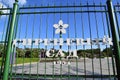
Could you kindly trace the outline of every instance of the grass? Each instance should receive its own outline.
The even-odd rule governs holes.
[[[39,60],[39,58],[23,58],[25,59],[21,58],[17,58],[16,63],[17,64],[27,63],[34,62],[38,62]]]
[[[45,58],[47,59],[43,58],[42,59],[36,58],[18,58],[15,60],[15,64],[20,64],[33,62],[39,62],[37,61],[44,62],[48,62],[57,61],[52,59],[54,58]],[[2,62],[2,58],[0,58],[0,66]]]
[[[25,59],[21,58],[17,58],[15,62],[15,64],[19,64],[26,63],[30,63],[30,61],[33,62],[38,62],[39,60],[39,58],[23,58]],[[0,58],[0,66],[2,62],[2,58]]]

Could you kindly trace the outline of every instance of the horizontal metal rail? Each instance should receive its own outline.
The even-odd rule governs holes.
[[[99,22],[101,25],[100,29],[101,28],[103,28],[103,35],[109,35],[109,30],[107,34],[107,31],[109,27],[109,20],[107,24],[107,19],[108,21],[107,15],[108,11],[106,5],[101,4],[97,5],[93,3],[94,4],[88,4],[88,3],[84,5],[83,3],[83,6],[80,2],[80,4],[74,5],[75,4],[67,5],[53,5],[29,6],[28,7],[24,6],[19,8],[20,11],[16,13],[19,18],[19,16],[22,17],[18,19],[18,24],[16,19],[16,26],[19,30],[16,29],[15,34],[19,39],[20,37],[22,32],[22,28],[25,29],[25,34],[24,38],[27,38],[28,36],[29,28],[28,26],[30,17],[32,18],[33,22],[32,28],[29,30],[32,30],[32,34],[31,32],[32,38],[32,44],[30,50],[30,57],[31,57],[29,61],[30,67],[28,67],[29,71],[29,73],[24,74],[24,66],[25,68],[24,61],[25,57],[20,57],[23,59],[22,68],[22,73],[20,73],[15,70],[16,72],[14,72],[12,71],[13,65],[9,65],[12,66],[9,68],[11,68],[9,73],[10,73],[8,77],[11,79],[34,79],[36,80],[36,78],[39,79],[43,79],[64,78],[100,78],[102,79],[107,78],[111,79],[112,78],[117,78],[117,74],[113,71],[113,74],[111,71],[111,67],[109,59],[109,55],[108,56],[106,55],[107,59],[107,61],[106,66],[108,67],[107,70],[109,74],[105,74],[104,76],[103,68],[102,67],[104,66],[101,60],[102,54],[101,56],[102,52],[101,51],[97,52],[99,54],[96,56],[100,57],[99,60],[100,70],[100,74],[95,74],[95,66],[94,59],[91,59],[92,65],[91,63],[92,69],[92,74],[90,75],[86,73],[87,68],[86,65],[86,52],[83,56],[84,60],[84,75],[78,74],[78,69],[76,69],[76,74],[63,74],[62,71],[63,69],[61,64],[60,67],[60,74],[58,75],[54,73],[55,66],[52,67],[53,71],[52,70],[52,74],[47,74],[47,66],[46,61],[43,65],[45,66],[45,72],[42,72],[45,74],[39,74],[39,72],[38,72],[40,67],[38,63],[37,66],[37,71],[36,75],[35,73],[32,74],[32,53],[33,53],[32,50],[34,47],[35,40],[34,39],[34,33],[36,21],[40,20],[40,24],[36,25],[40,29],[37,34],[38,34],[40,38],[41,36],[42,31],[41,30],[43,26],[43,24],[47,27],[43,27],[46,29],[45,36],[46,34],[45,38],[48,38],[48,34],[53,32],[49,32],[48,30],[49,30],[48,26],[49,22],[48,23],[49,17],[50,15],[47,14],[55,14],[51,16],[55,18],[54,19],[53,22],[57,21],[56,16],[60,15],[60,20],[64,15],[61,14],[64,13],[68,15],[65,18],[66,22],[71,25],[69,17],[71,16],[71,14],[68,13],[73,13],[72,16],[74,23],[73,25],[74,25],[73,34],[75,31],[75,36],[73,37],[77,38],[77,34],[80,32],[77,33],[77,27],[78,27],[83,30],[81,32],[83,40],[85,37],[84,38],[85,29],[84,31],[85,26],[89,26],[85,28],[87,28],[89,29],[88,33],[90,37],[91,41],[92,39],[91,43],[92,45],[92,42],[96,42],[96,40],[94,39],[92,40],[93,35],[92,30],[94,28],[96,28],[96,32],[94,33],[98,34],[96,36],[99,40],[98,42],[102,43],[103,41],[100,37],[99,33],[100,34],[102,34],[100,30],[99,29]],[[85,50],[86,46],[83,46],[83,48],[75,45],[75,49],[78,50],[80,49]],[[90,52],[93,57],[94,55],[94,47],[91,45]],[[21,47],[21,44],[18,43],[23,43],[23,41],[21,39],[19,42],[19,40],[15,43],[19,44],[15,47]],[[8,12],[10,13],[5,12],[7,13],[1,13],[0,15],[11,15],[14,13],[12,12]],[[5,43],[2,39],[0,42],[0,44],[8,43],[8,41],[7,39]],[[11,53],[15,53],[17,51],[16,48],[13,47],[13,51],[11,51]],[[0,10],[8,10],[10,9],[11,11],[11,8],[1,8]],[[68,45],[67,50],[68,51],[72,49],[71,46],[69,46]],[[77,65],[79,64],[77,60],[76,61],[76,68],[81,67]],[[69,37],[72,33],[70,35],[70,31],[68,29],[68,36],[66,37],[70,38]],[[45,46],[43,49],[47,50],[49,47],[50,46]],[[75,13],[82,13],[78,15],[82,18],[76,18],[78,14]],[[40,44],[39,43],[38,48],[39,49],[43,48],[40,45],[42,44]],[[96,48],[101,49],[101,46],[98,45]],[[15,60],[17,63],[17,58],[19,58],[18,54],[16,56],[16,60]],[[105,51],[105,55],[110,53],[107,51]],[[113,69],[114,71],[114,62],[112,62]],[[33,14],[35,16],[30,16],[29,18],[29,14]],[[68,65],[68,72],[70,72],[70,68]],[[44,16],[42,15],[41,14],[45,14],[46,17],[43,19]],[[99,19],[103,22],[100,22],[96,19]],[[55,38],[54,33],[53,33],[52,37]],[[110,47],[107,44],[106,49]],[[85,17],[83,13],[87,14],[87,18],[85,14]],[[86,23],[84,23],[84,19],[86,19]],[[22,26],[22,24],[24,24],[24,28],[20,26]],[[73,43],[77,43],[74,39]],[[22,21],[23,19],[27,19],[23,22]],[[91,21],[92,20],[96,23],[92,23]],[[40,14],[39,16],[36,16],[36,14]],[[25,48],[28,46],[26,45],[23,47]],[[53,48],[55,48],[56,50],[56,48],[53,44]],[[51,42],[52,43],[54,43],[53,39]],[[84,42],[87,42],[87,40],[84,40]],[[67,43],[67,41],[62,42],[65,43]],[[21,15],[26,15],[28,16],[23,16]],[[100,14],[101,20],[99,17]],[[88,24],[89,25],[84,25],[84,24]],[[44,43],[44,41],[40,42],[43,43]],[[25,52],[23,51],[25,54],[26,52],[25,50]],[[45,60],[47,60],[46,58],[45,56]],[[17,68],[17,64],[15,64],[16,66]],[[94,15],[94,18],[90,18],[93,17]],[[60,48],[58,49],[61,49],[61,45]],[[115,11],[116,12],[120,10]],[[106,15],[106,16],[104,15],[105,13]],[[11,41],[12,43],[14,42],[12,41]],[[55,60],[54,57],[53,60]],[[114,61],[114,60],[115,59],[111,60]],[[25,21],[25,25],[24,23]],[[41,22],[45,22],[43,23]],[[57,14],[59,15],[56,15]],[[47,20],[44,20],[45,19]],[[31,23],[30,24],[31,26]],[[91,27],[92,26],[94,27]],[[79,38],[79,35],[78,36]],[[13,54],[12,55],[13,57]]]
[[[80,7],[107,7],[104,5],[74,5],[76,6],[70,5],[72,6],[48,6],[50,7],[46,6],[39,6],[29,7],[31,6],[27,7],[21,7],[18,9],[34,9],[43,8],[41,9],[46,8],[69,8],[74,7],[72,8],[77,7],[75,8]]]
[[[120,7],[120,5],[114,5],[114,7]]]
[[[8,42],[2,41],[0,41],[0,45],[2,43],[6,43]]]
[[[120,12],[120,10],[116,10],[115,12]]]
[[[22,41],[17,41],[18,44],[24,42]],[[92,40],[91,42],[96,42],[96,40]],[[54,41],[50,41],[50,43],[54,43]],[[76,43],[75,39],[74,41],[71,42]],[[99,40],[99,42],[104,42],[101,40]],[[34,39],[32,42],[33,43],[35,43]],[[85,42],[87,42],[87,40],[82,41]],[[67,43],[67,41],[62,42],[65,43]],[[40,42],[43,43],[44,43],[44,41]],[[2,41],[2,43],[3,43],[3,42]]]
[[[45,14],[58,13],[85,13],[92,12],[90,13],[99,12],[108,12],[104,10],[98,10],[96,11],[92,10],[90,11],[59,11],[53,12],[55,11],[47,12],[21,12],[18,14]]]
[[[70,78],[76,78],[74,77],[78,76],[78,78],[101,78],[101,75],[70,75]],[[114,78],[117,76],[111,75],[102,75],[103,78],[111,78],[109,77]],[[16,75],[15,77],[13,72],[13,78],[22,78],[21,75],[22,74],[16,74]],[[29,79],[29,74],[24,74],[24,78]],[[35,79],[36,78],[36,74],[31,74],[31,78]],[[63,79],[64,78],[68,78],[69,75],[61,75]],[[47,78],[52,78],[53,76],[53,75],[50,75],[46,74]],[[55,75],[54,74],[54,78],[60,78],[60,75]],[[42,78],[43,76],[43,79],[45,75],[43,75],[39,74],[39,78]]]
[[[56,14],[59,13],[57,14],[62,13],[86,13],[90,12],[88,13],[100,12],[98,13],[104,12],[102,13],[108,12],[104,10],[100,10],[96,11],[93,10],[89,11],[59,11],[53,12],[55,11],[47,12],[48,11],[44,12],[21,12],[16,14],[53,14],[54,13]],[[3,13],[0,15],[9,15],[13,13],[11,13]]]
[[[12,10],[12,8],[0,8],[0,10]]]

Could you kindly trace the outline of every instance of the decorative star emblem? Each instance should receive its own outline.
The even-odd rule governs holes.
[[[53,25],[55,29],[56,28],[55,34],[56,33],[57,34],[62,33],[60,34],[65,34],[66,32],[65,28],[66,28],[70,25],[66,24],[63,24],[63,21],[61,19],[58,24],[55,24]]]

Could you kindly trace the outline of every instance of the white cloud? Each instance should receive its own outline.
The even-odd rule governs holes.
[[[15,0],[0,0],[0,2],[7,6],[12,7],[13,7],[13,2],[14,4]],[[19,0],[19,4],[20,6],[26,4],[28,2],[25,0]]]
[[[1,7],[6,8],[6,4],[5,6],[1,1],[0,4],[0,8],[3,8]]]
[[[0,8],[3,8],[1,7],[6,8],[8,7],[0,2]],[[4,13],[9,13],[11,11],[7,10],[0,10],[1,11]],[[6,15],[1,15],[3,16],[0,16],[2,18],[6,17]]]
[[[25,0],[19,0],[19,5],[23,5],[27,3],[27,1]]]
[[[6,8],[8,7],[6,6],[13,7],[13,2],[14,4],[15,0],[0,0],[0,8],[3,8],[1,7]],[[19,6],[25,5],[27,2],[27,0],[19,0],[19,4],[18,2]],[[7,10],[2,10],[3,13],[9,13],[11,11]],[[3,18],[7,16],[5,15],[1,15],[3,16],[0,16],[1,17]]]
[[[12,7],[15,0],[3,0],[2,2],[6,5],[10,7]]]

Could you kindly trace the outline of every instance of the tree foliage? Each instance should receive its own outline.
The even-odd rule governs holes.
[[[77,50],[77,55],[80,57],[85,57],[92,58],[96,57],[96,58],[111,57],[113,55],[112,50],[111,48],[106,48],[102,50],[104,51],[102,51],[98,48],[96,49],[86,49],[84,50],[80,49],[82,50]],[[16,56],[19,57],[34,58],[36,58],[41,57],[39,55],[41,55],[42,58],[43,57],[47,56],[45,54],[47,50],[43,49],[35,48],[28,48],[22,49],[24,48],[18,48],[17,46],[16,50],[16,54],[17,52]],[[4,45],[2,44],[0,44],[0,58],[2,55],[3,52],[4,54]],[[66,56],[70,54],[69,53],[64,51],[62,52],[65,53]],[[55,50],[55,52],[56,54],[58,50]]]
[[[2,13],[3,15],[3,11],[0,11],[0,17],[1,15]]]
[[[16,48],[17,57],[24,57],[25,55],[24,49],[18,48]]]
[[[4,52],[4,45],[2,44],[0,44],[0,58]]]
[[[111,48],[106,48],[103,50],[104,56],[108,56],[112,57],[113,52]]]

